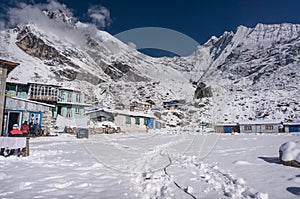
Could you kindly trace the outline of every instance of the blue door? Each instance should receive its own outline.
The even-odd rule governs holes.
[[[224,126],[224,133],[232,133],[232,127],[230,126]]]
[[[154,120],[150,118],[148,118],[147,121],[147,126],[151,128],[153,128],[154,122]]]
[[[289,128],[289,132],[298,132],[299,130],[298,131],[298,126],[296,125],[291,125]]]
[[[40,127],[38,128],[42,128],[42,112],[29,112],[29,116],[28,120],[29,118],[29,123],[36,124]]]
[[[7,114],[5,130],[3,135],[5,136],[9,134],[8,133],[12,130],[14,124],[18,124],[19,127],[19,129],[22,123],[24,111],[22,110],[9,110]]]

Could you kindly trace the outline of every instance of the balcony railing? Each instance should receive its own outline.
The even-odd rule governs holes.
[[[58,98],[57,96],[50,96],[36,95],[30,95],[29,98],[31,100],[35,100],[46,101],[57,102]]]

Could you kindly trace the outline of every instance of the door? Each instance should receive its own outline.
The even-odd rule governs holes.
[[[154,120],[150,118],[148,118],[147,121],[147,126],[151,128],[153,128],[154,122]]]
[[[23,113],[22,111],[8,111],[7,121],[6,122],[6,126],[5,135],[7,135],[9,134],[7,133],[11,131],[14,124],[18,124],[19,126],[20,127],[22,123],[22,119]]]
[[[62,115],[62,106],[58,106],[58,109],[57,114]]]
[[[41,129],[42,114],[41,112],[30,112],[29,115],[29,122],[35,124],[37,124]]]
[[[291,125],[289,128],[289,132],[298,132],[298,126],[296,125]]]
[[[224,133],[232,133],[232,127],[230,126],[224,126]]]
[[[262,125],[256,125],[256,132],[254,130],[254,133],[263,133],[265,132],[262,132]]]

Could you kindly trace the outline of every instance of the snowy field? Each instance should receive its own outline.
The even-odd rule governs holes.
[[[62,134],[56,137],[49,137],[31,138],[30,143],[30,156],[22,158],[14,157],[0,157],[0,178],[1,182],[0,191],[0,198],[143,198],[276,198],[280,199],[287,198],[300,198],[300,169],[279,165],[278,152],[280,145],[288,141],[300,140],[300,134],[260,135],[245,135],[207,134],[185,130],[175,129],[177,130],[166,130],[159,132],[103,135],[94,135],[87,139],[77,139],[72,135]]]

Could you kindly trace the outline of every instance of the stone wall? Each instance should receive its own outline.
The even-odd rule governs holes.
[[[45,112],[43,113],[42,124],[44,132],[44,135],[46,135],[50,133],[50,129],[52,126],[52,112],[50,111]]]

